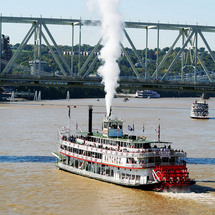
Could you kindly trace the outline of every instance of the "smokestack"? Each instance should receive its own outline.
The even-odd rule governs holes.
[[[111,116],[112,112],[112,107],[110,107],[109,115],[108,118]]]
[[[92,130],[92,114],[93,108],[92,110],[92,105],[89,105],[89,116],[88,129],[88,135],[93,135]]]

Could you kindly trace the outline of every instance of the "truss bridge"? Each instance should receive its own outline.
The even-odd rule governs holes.
[[[147,22],[125,22],[125,26],[123,30],[125,39],[121,42],[122,54],[122,58],[127,60],[133,75],[119,77],[119,84],[121,88],[134,89],[140,89],[145,88],[149,89],[170,90],[194,91],[207,92],[214,92],[215,86],[215,67],[209,68],[203,59],[203,55],[199,45],[200,41],[214,66],[215,60],[215,55],[210,46],[206,36],[215,33],[215,26],[210,26],[179,24],[151,23]],[[82,59],[83,52],[80,48],[84,42],[82,37],[84,28],[92,28],[100,26],[100,21],[90,20],[75,19],[23,17],[8,17],[0,16],[0,36],[3,35],[4,26],[8,24],[16,25],[22,24],[28,27],[28,31],[24,36],[18,47],[13,51],[12,55],[8,60],[1,54],[0,73],[0,86],[8,86],[12,85],[19,86],[23,85],[28,86],[34,85],[47,86],[52,85],[81,87],[85,86],[94,87],[103,87],[101,79],[96,73],[95,65],[98,63],[98,56],[101,46],[101,38],[97,41],[86,57]],[[65,56],[59,44],[57,44],[54,33],[50,30],[50,26],[57,28],[61,26],[71,29],[71,41],[70,52],[71,54],[69,62]],[[59,68],[58,73],[44,71],[44,65],[42,49],[43,43],[47,46],[50,54]],[[34,42],[34,49],[32,58],[29,62],[29,66],[23,65],[17,62],[22,53],[32,37]],[[175,37],[173,37],[165,54],[161,54],[160,44],[162,43],[160,34],[168,32],[174,32]],[[134,40],[128,33],[132,31],[137,31],[144,35],[143,42],[145,49],[141,52],[136,48]],[[154,61],[150,62],[149,51],[149,34],[155,36],[154,46],[156,52]],[[78,39],[78,48],[76,57],[78,61],[74,62],[74,46],[75,35]],[[1,36],[0,53],[3,53],[4,49],[3,37]],[[124,40],[129,46],[132,51],[132,57],[130,51],[125,47]]]

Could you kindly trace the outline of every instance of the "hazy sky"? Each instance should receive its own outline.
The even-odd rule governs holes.
[[[215,26],[215,15],[214,11],[215,5],[215,1],[209,0],[202,1],[198,0],[182,0],[178,1],[172,0],[121,0],[119,9],[124,18],[125,21],[136,21],[168,23],[192,24],[207,25]],[[28,16],[39,17],[68,18],[72,17],[73,18],[92,19],[96,20],[100,18],[96,11],[89,11],[86,5],[87,0],[34,0],[36,1],[28,0],[0,0],[0,13],[3,16],[15,16],[30,17]],[[2,33],[10,36],[12,44],[19,42],[20,43],[30,26],[26,26],[22,24],[3,24]],[[53,26],[50,29],[59,44],[71,44],[71,29],[67,28]],[[95,33],[98,29],[92,27],[83,29],[82,39],[82,43],[89,43],[96,44],[99,38],[99,33],[95,35]],[[145,46],[144,42],[145,35],[144,31],[136,30],[128,32],[137,47],[143,48]],[[166,38],[168,37],[171,42],[173,42],[178,32],[160,32],[161,38],[160,42],[161,47],[170,46],[171,43],[168,44]],[[154,32],[150,34],[151,41],[150,42],[150,46],[154,48],[156,47],[156,33]],[[209,44],[215,36],[213,33],[208,36]],[[76,34],[76,43],[78,37]]]

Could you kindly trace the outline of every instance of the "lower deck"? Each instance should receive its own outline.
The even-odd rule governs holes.
[[[144,187],[147,189],[153,189],[154,186],[160,183],[160,182],[154,180],[153,176],[152,175],[152,171],[150,168],[144,169],[125,169],[112,166],[105,165],[91,162],[81,160],[70,157],[65,157],[58,162],[57,162],[56,166],[60,169],[77,174],[104,181],[112,183],[130,187]]]

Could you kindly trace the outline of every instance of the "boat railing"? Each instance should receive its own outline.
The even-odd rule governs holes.
[[[94,146],[93,143],[89,141],[85,141],[81,139],[78,139],[78,143],[71,142],[69,141],[64,141],[63,139],[63,144],[70,147],[74,147],[73,148],[85,150],[98,153],[120,157],[134,157],[138,158],[147,157],[157,157],[155,156],[166,157],[175,156],[182,157],[186,156],[186,153],[182,151],[179,150],[179,151],[176,150],[159,148],[153,149],[146,149],[135,151],[119,151],[112,149],[100,148],[96,147],[96,143]]]
[[[76,153],[70,152],[66,150],[61,149],[60,152],[62,152],[62,153],[67,155],[70,156],[81,159],[90,161],[94,162],[98,162],[101,163],[102,161],[102,159],[97,158],[84,155],[85,154],[80,155],[82,154],[78,154]]]
[[[83,154],[81,155],[76,153],[70,152],[66,150],[62,149],[60,149],[60,153],[61,152],[66,155],[81,159],[94,162],[107,164],[112,165],[119,166],[119,167],[123,165],[123,167],[128,168],[138,168],[138,169],[154,167],[160,165],[180,165],[184,164],[181,162],[173,163],[169,162],[165,162],[153,163],[155,162],[149,163],[124,163],[126,164],[119,163],[107,162],[109,161],[105,162],[102,159],[93,157],[87,156]]]

